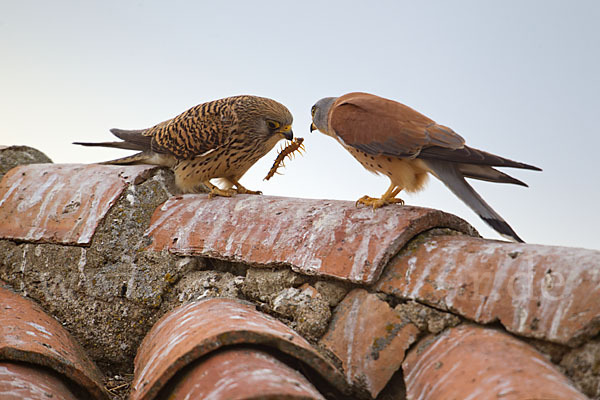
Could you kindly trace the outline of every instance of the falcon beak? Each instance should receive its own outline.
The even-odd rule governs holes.
[[[293,140],[293,132],[291,128],[291,125],[286,125],[276,132],[282,135],[285,139],[289,140]]]
[[[311,123],[310,130],[311,134],[314,130],[317,130],[317,128],[315,124],[313,123]]]

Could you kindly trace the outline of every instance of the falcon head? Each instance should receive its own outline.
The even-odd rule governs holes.
[[[292,115],[286,107],[279,103],[273,100],[264,98],[262,106],[260,110],[260,115],[262,116],[261,125],[262,125],[260,130],[270,137],[274,137],[278,136],[289,140],[293,139],[292,123],[293,119]]]
[[[292,125],[293,117],[289,110],[282,104],[274,100],[268,98],[255,96],[236,96],[236,100],[233,109],[239,122],[239,130],[255,138],[259,142],[272,147],[280,140],[284,138],[291,141],[293,137]]]
[[[314,104],[311,109],[312,121],[310,128],[311,132],[317,129],[325,134],[330,135],[329,130],[329,112],[332,106],[337,99],[337,97],[327,97],[321,99]]]
[[[273,136],[278,135],[288,140],[293,140],[293,132],[291,126],[291,120],[286,119],[282,119],[272,118],[267,117],[264,121],[269,135]]]

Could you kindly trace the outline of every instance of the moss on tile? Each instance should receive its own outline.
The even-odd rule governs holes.
[[[45,163],[52,163],[52,160],[39,150],[26,146],[8,146],[10,147],[0,148],[0,179],[11,169],[19,165]]]

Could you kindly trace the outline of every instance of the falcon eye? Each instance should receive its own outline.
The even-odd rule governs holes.
[[[267,124],[269,129],[274,130],[278,128],[279,128],[280,124],[279,123],[275,121],[267,120]]]
[[[311,109],[311,116],[314,117],[316,111],[316,107],[314,104]]]

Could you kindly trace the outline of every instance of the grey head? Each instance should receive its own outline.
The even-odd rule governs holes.
[[[329,125],[328,117],[330,109],[333,104],[337,99],[337,97],[327,97],[321,99],[315,103],[311,109],[312,123],[310,129],[311,132],[317,129],[322,132],[329,135],[328,129]]]

